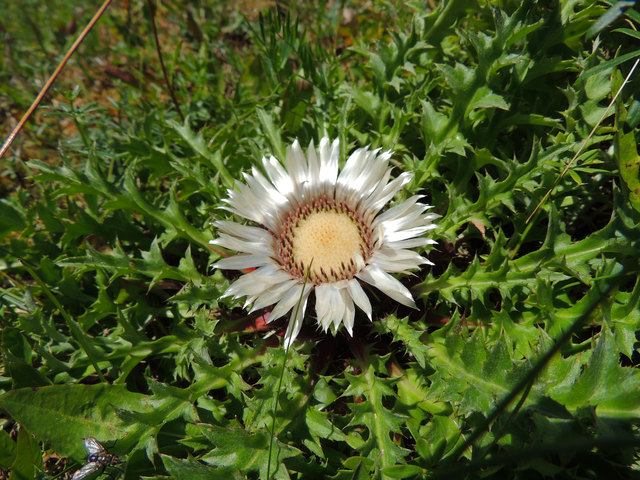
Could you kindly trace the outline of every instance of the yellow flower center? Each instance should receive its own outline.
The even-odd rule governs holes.
[[[304,278],[308,270],[310,281],[315,284],[330,282],[353,278],[370,254],[370,230],[357,213],[345,204],[338,204],[333,200],[322,198],[301,206],[290,214],[285,221],[283,230],[279,237],[279,254],[282,265],[290,273],[300,278]]]
[[[307,268],[311,265],[314,275],[320,275],[322,271],[328,272],[337,271],[347,265],[358,255],[362,255],[361,251],[364,245],[364,241],[359,234],[356,224],[345,214],[330,211],[313,213],[301,222],[298,227],[294,228],[293,243],[293,256]]]

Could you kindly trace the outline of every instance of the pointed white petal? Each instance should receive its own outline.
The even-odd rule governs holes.
[[[315,289],[316,307],[315,305],[317,320],[325,332],[331,323],[331,295],[333,291],[333,287],[329,284],[320,284]]]
[[[300,282],[290,287],[282,296],[280,300],[271,312],[270,319],[274,320],[281,317],[294,307],[295,307],[303,291],[303,286]],[[305,295],[308,295],[309,291],[314,288],[308,284],[305,289]]]
[[[358,189],[352,191],[347,198],[349,204],[356,208],[364,217],[368,217],[370,219],[365,221],[369,222],[374,215],[378,213],[378,209],[373,208],[373,204],[370,200],[370,196],[373,195],[379,185],[386,185],[391,175],[391,169],[382,170],[378,173],[375,165],[371,165],[368,169],[355,183],[360,185]]]
[[[331,145],[329,140],[326,136],[321,139],[319,147],[320,163],[320,176],[319,181],[324,187],[331,186],[332,190],[336,181],[338,173],[339,149],[339,139],[335,139]]]
[[[339,184],[349,186],[356,179],[360,176],[365,169],[366,164],[363,160],[366,153],[366,149],[358,148],[350,155],[338,177],[337,182]]]
[[[270,242],[271,234],[265,229],[258,227],[245,225],[230,221],[220,220],[213,222],[213,226],[222,232],[232,235],[241,239],[252,241],[259,241]]]
[[[227,249],[245,253],[262,254],[268,256],[274,255],[272,244],[273,239],[254,241],[248,241],[222,233],[221,233],[219,237],[213,240],[209,241],[210,244],[217,245]]]
[[[288,204],[287,197],[281,193],[253,166],[251,176],[247,175],[246,177],[247,184],[251,187],[252,191],[256,197],[261,198],[264,202],[268,202],[270,208],[281,209]],[[263,204],[260,208],[264,208]]]
[[[396,279],[379,268],[369,265],[368,267],[357,274],[357,277],[377,288],[390,297],[400,303],[412,308],[417,308],[409,290]]]
[[[419,237],[415,238],[393,242],[385,242],[385,246],[391,249],[409,249],[426,246],[427,245],[432,245],[438,243],[434,240],[426,237]]]
[[[355,308],[354,303],[347,289],[343,287],[340,291],[345,307],[342,320],[343,323],[350,336],[353,336],[353,329],[355,314]],[[334,320],[334,324],[337,328],[340,324],[335,324]]]
[[[372,309],[371,304],[367,295],[362,288],[361,284],[355,279],[351,279],[348,284],[348,290],[351,297],[355,303],[367,316],[372,321]]]
[[[253,194],[258,198],[268,198],[271,202],[271,197],[276,196],[280,197],[282,196],[262,175],[254,166],[252,169],[252,174],[245,173],[244,171],[243,176],[245,183],[250,189]]]
[[[364,169],[362,173],[363,180],[362,183],[363,198],[367,198],[381,185],[383,186],[387,184],[391,175],[391,168],[388,168],[388,161],[389,157],[385,155],[377,156],[380,150],[379,148],[375,150],[366,152],[363,163]]]
[[[331,315],[331,322],[333,323],[334,331],[337,331],[337,328],[343,320],[345,316],[346,305],[344,299],[343,293],[343,289],[334,287],[332,292]]]
[[[262,203],[259,200],[248,186],[244,184],[236,183],[237,189],[228,191],[228,197],[225,201],[229,210],[238,215],[253,221],[275,231],[275,225],[274,220],[279,212],[271,208],[263,208],[265,209],[255,208]]]
[[[231,284],[225,292],[224,296],[232,296],[235,298],[245,297],[256,299],[249,302],[249,304],[255,304],[254,302],[260,299],[265,293],[274,291],[278,286],[283,284],[283,282],[274,283],[273,281],[261,279],[250,273],[245,275],[244,275]],[[252,310],[273,304],[281,297],[277,296],[271,303],[266,303],[261,307],[253,308]],[[282,289],[286,291],[286,287]],[[287,284],[285,279],[284,284]]]
[[[422,235],[428,231],[438,227],[435,225],[427,225],[408,229],[404,230],[388,232],[384,231],[384,242],[394,242],[408,239]]]
[[[295,194],[299,196],[307,180],[307,170],[308,170],[305,157],[298,140],[295,140],[291,147],[288,147],[286,151],[286,161],[287,171],[292,181]]]
[[[337,181],[336,198],[341,201],[345,201],[353,207],[356,208],[360,207],[368,211],[368,198],[380,183],[385,186],[390,176],[391,170],[387,168],[388,158],[375,158],[379,150],[369,151],[365,148],[356,150],[349,158]],[[360,205],[361,202],[367,205]]]
[[[235,298],[246,296],[253,296],[262,293],[263,291],[272,287],[273,283],[269,281],[263,281],[256,278],[251,273],[249,274],[243,275],[231,284],[224,293],[224,296],[231,296]]]
[[[402,216],[394,219],[389,219],[379,223],[387,230],[390,231],[399,231],[416,227],[427,226],[431,226],[431,230],[437,227],[426,218],[434,214],[426,214],[422,212],[422,208],[418,208],[418,205],[412,208]]]
[[[276,158],[271,155],[269,158],[263,157],[263,164],[265,171],[271,182],[275,187],[283,196],[288,197],[294,192],[294,188],[291,177]]]
[[[331,325],[337,326],[342,322],[345,312],[345,302],[342,293],[343,288],[339,288],[334,282],[317,286],[316,289],[316,313],[318,318],[318,322],[325,332]]]
[[[252,302],[251,312],[277,303],[289,289],[294,288],[298,281],[297,279],[291,279],[276,285],[273,285],[268,289],[255,296],[255,298]],[[270,315],[269,323],[272,319]]]
[[[416,195],[409,198],[400,204],[393,207],[380,214],[376,219],[376,223],[390,221],[402,218],[413,208],[417,208],[421,211],[427,208],[431,208],[431,206],[418,203],[418,201],[423,197]]]
[[[307,178],[309,182],[309,193],[313,196],[319,195],[323,192],[321,190],[320,173],[321,167],[320,160],[317,155],[317,153],[312,139],[306,153],[308,169],[307,174]]]
[[[405,249],[395,250],[384,246],[375,251],[369,260],[369,263],[388,272],[399,272],[419,268],[420,265],[429,263],[429,261],[414,251]]]
[[[414,174],[409,172],[404,172],[395,179],[382,188],[377,188],[368,201],[369,207],[372,210],[378,211],[387,204],[400,189],[410,181]]]
[[[240,270],[262,266],[270,263],[274,260],[263,254],[249,254],[247,255],[238,255],[221,259],[212,265],[213,268],[226,269]]]
[[[291,314],[290,318],[284,338],[284,348],[288,350],[297,337],[300,331],[303,321],[310,289],[307,289],[301,302],[299,308],[294,308]]]
[[[256,269],[255,271],[251,272],[251,276],[255,278],[260,281],[269,282],[273,284],[280,283],[288,280],[292,278],[291,275],[284,271],[280,265],[274,261],[266,265]]]

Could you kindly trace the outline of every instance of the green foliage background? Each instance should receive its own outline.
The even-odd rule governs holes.
[[[613,101],[640,52],[639,13],[633,2],[558,1],[322,2],[307,6],[217,2],[168,0],[157,7],[161,44],[185,121],[181,121],[162,80],[145,1],[115,2],[85,42],[2,164],[0,191],[0,478],[67,478],[83,463],[82,437],[93,436],[126,461],[123,471],[108,469],[110,477],[195,479],[238,478],[318,479],[447,478],[628,478],[638,473],[640,282],[639,78],[637,72]],[[261,312],[247,317],[239,300],[219,298],[234,277],[209,268],[220,254],[210,249],[211,219],[228,216],[220,207],[227,189],[267,153],[282,158],[285,147],[297,137],[303,145],[324,135],[341,138],[342,160],[359,145],[393,149],[396,169],[416,172],[402,195],[421,194],[443,217],[433,235],[438,244],[425,253],[436,264],[404,279],[418,299],[419,312],[400,307],[374,293],[374,323],[358,317],[354,338],[323,336],[312,317],[286,358],[280,343],[284,322],[263,326]],[[0,10],[0,113],[7,133],[74,39],[75,25],[83,25],[100,5],[15,0]]]

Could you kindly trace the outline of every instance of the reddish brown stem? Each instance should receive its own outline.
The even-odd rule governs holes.
[[[55,80],[77,48],[100,18],[111,2],[111,0],[105,0],[103,4],[72,45],[56,68],[40,91],[38,95],[15,127],[9,135],[0,149],[0,159],[4,156],[20,131],[26,123],[50,88]]]

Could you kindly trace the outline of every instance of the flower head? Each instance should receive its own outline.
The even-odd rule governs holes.
[[[211,243],[241,253],[218,261],[212,266],[222,269],[256,269],[243,275],[226,289],[225,296],[246,297],[245,307],[252,305],[252,311],[274,304],[269,322],[291,312],[284,345],[289,347],[300,331],[309,296],[314,291],[317,322],[326,331],[330,326],[335,334],[342,323],[352,336],[356,305],[372,320],[372,306],[360,282],[372,285],[401,304],[415,308],[413,297],[407,288],[389,273],[410,270],[431,262],[410,249],[436,243],[423,235],[437,226],[433,222],[439,215],[426,212],[431,207],[419,202],[420,196],[414,196],[386,211],[381,210],[413,176],[406,171],[391,181],[390,152],[361,148],[351,153],[341,173],[338,166],[339,141],[323,137],[317,150],[311,142],[305,155],[297,140],[286,151],[286,168],[272,156],[263,158],[264,175],[255,167],[244,178],[246,183],[236,182],[236,189],[228,192],[226,209],[255,223],[249,226],[225,220],[214,222],[220,233]]]

